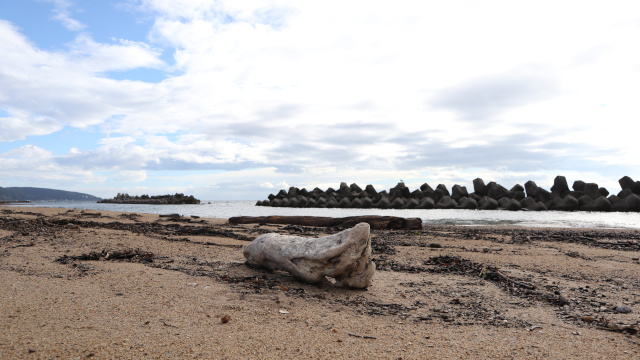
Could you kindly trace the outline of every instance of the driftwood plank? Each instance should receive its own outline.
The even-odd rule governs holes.
[[[254,223],[285,224],[319,227],[332,227],[336,226],[351,227],[359,223],[364,222],[369,224],[372,230],[388,230],[393,229],[422,230],[422,222],[420,218],[407,218],[388,216],[358,216],[337,218],[329,217],[301,216],[266,216],[252,217],[248,216],[232,217],[228,220],[230,224],[250,224]]]

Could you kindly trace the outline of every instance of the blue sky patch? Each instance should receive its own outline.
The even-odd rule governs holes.
[[[45,50],[61,50],[69,43],[73,41],[79,33],[89,34],[95,41],[103,43],[112,43],[116,40],[121,39],[143,42],[148,42],[148,34],[152,25],[152,21],[139,16],[129,11],[122,5],[123,1],[89,1],[77,2],[69,8],[69,16],[85,25],[84,29],[77,31],[69,30],[59,21],[54,19],[55,9],[53,3],[33,0],[21,0],[17,1],[0,1],[0,18],[8,20],[20,29],[18,30],[39,48]]]
[[[166,79],[168,75],[163,71],[158,69],[142,68],[141,69],[137,69],[125,71],[118,71],[103,73],[104,77],[116,80],[123,80],[140,81],[150,83],[159,83]]]
[[[106,137],[101,133],[93,129],[84,130],[68,127],[66,127],[61,130],[50,134],[38,136],[28,136],[23,140],[19,140],[11,142],[0,142],[0,153],[5,153],[13,149],[29,145],[33,145],[52,152],[56,156],[68,155],[70,148],[76,148],[83,152],[96,149],[98,144],[98,140]]]
[[[19,31],[38,47],[45,50],[59,50],[67,43],[73,41],[77,34],[68,30],[58,23],[52,24],[52,4],[31,0],[22,0],[18,1],[0,1],[0,18],[10,21],[13,25],[19,28]],[[23,14],[29,14],[27,17]]]

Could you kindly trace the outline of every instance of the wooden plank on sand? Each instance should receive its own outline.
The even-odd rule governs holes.
[[[388,216],[357,216],[337,218],[329,217],[301,216],[266,216],[252,217],[248,216],[232,217],[228,220],[230,224],[249,224],[256,223],[279,224],[284,224],[319,227],[332,227],[336,226],[351,227],[359,223],[364,222],[369,224],[372,230],[389,230],[394,229],[417,230],[422,230],[422,220],[419,218],[407,218]]]

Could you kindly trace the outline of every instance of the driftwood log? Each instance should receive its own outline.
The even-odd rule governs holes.
[[[363,289],[371,285],[372,280],[375,270],[375,264],[370,260],[371,252],[370,226],[365,223],[360,223],[352,228],[333,235],[317,238],[302,237],[272,233],[262,235],[251,242],[243,251],[249,265],[288,271],[299,279],[309,283],[319,283],[329,277],[336,279],[335,286]]]
[[[422,230],[422,220],[419,218],[407,218],[388,216],[372,216],[358,216],[338,218],[328,217],[300,216],[270,216],[250,217],[248,216],[234,217],[229,218],[229,223],[234,225],[239,224],[265,223],[272,224],[284,224],[319,227],[332,227],[339,226],[347,228],[363,222],[369,224],[372,230],[389,230],[393,229]]]

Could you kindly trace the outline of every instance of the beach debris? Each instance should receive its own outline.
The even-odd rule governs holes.
[[[356,334],[348,333],[348,335],[353,337],[367,339],[377,339],[376,337],[365,335],[360,335]]]
[[[371,249],[370,226],[366,223],[360,223],[352,228],[333,235],[317,238],[309,238],[271,233],[262,235],[250,243],[243,252],[248,264],[252,266],[264,267],[274,270],[284,270],[289,272],[299,279],[309,283],[317,283],[324,281],[326,277],[335,278],[337,287],[364,288],[370,287],[375,269],[375,265],[371,260]]]
[[[220,319],[222,324],[224,324],[228,323],[231,319],[230,315],[224,314],[226,315],[222,315]]]
[[[89,217],[93,217],[98,218],[102,217],[102,214],[98,212],[91,212],[84,210],[83,209],[80,213],[80,216]]]
[[[324,227],[341,227],[345,228],[353,226],[360,223],[365,223],[369,224],[371,230],[391,230],[395,229],[416,230],[423,230],[422,221],[420,218],[406,218],[390,216],[366,215],[368,216],[355,216],[338,218],[332,217],[300,216],[265,216],[253,217],[247,216],[233,217],[229,218],[229,223],[233,225],[242,224],[250,224],[257,223],[290,225],[287,229],[296,230],[295,225],[301,226]],[[298,227],[297,231],[302,232],[303,229]]]
[[[100,252],[96,252],[94,251],[89,253],[76,256],[72,256],[64,255],[55,261],[65,264],[71,263],[74,260],[88,261],[105,260],[121,260],[142,263],[152,263],[155,256],[152,252],[141,251],[140,249],[127,249],[123,250],[104,250]]]

